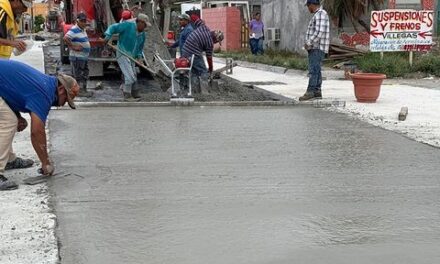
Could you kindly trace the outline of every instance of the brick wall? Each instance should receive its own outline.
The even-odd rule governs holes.
[[[220,30],[224,33],[225,37],[222,43],[221,49],[225,51],[228,50],[239,50],[241,47],[241,17],[239,9],[232,7],[222,7],[218,8],[204,9],[202,13],[203,19],[208,27],[212,30]]]
[[[422,9],[427,10],[434,10],[435,6],[434,0],[420,0],[421,5]],[[395,9],[397,5],[397,3],[404,4],[405,4],[405,1],[402,1],[390,0],[388,6],[388,8],[393,9]]]
[[[423,9],[428,10],[434,10],[435,5],[434,0],[422,0],[422,3]]]

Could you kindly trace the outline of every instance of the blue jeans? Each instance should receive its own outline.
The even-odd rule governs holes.
[[[80,89],[82,89],[86,90],[87,82],[89,75],[88,59],[79,58],[79,59],[74,57],[70,57],[71,67],[73,77],[75,78],[78,83],[80,87]]]
[[[265,53],[264,52],[263,45],[264,41],[263,38],[259,38],[261,39],[250,39],[250,46],[252,54],[256,55]]]
[[[117,60],[119,67],[121,70],[123,74],[124,78],[124,84],[123,91],[129,94],[132,90],[134,85],[137,81],[137,75],[135,67],[135,63],[129,59],[125,56],[117,52]]]
[[[204,58],[203,56],[195,56],[194,59],[192,69],[192,74],[193,74],[198,77],[205,75],[208,73],[208,70],[205,63]]]
[[[324,52],[318,49],[313,49],[308,51],[309,69],[309,82],[307,90],[307,93],[312,93],[319,92],[321,91],[322,81],[321,64],[325,56]]]

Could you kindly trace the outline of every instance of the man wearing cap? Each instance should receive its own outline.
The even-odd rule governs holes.
[[[21,40],[16,40],[15,38],[18,32],[18,19],[27,9],[31,7],[31,1],[21,0],[0,0],[0,59],[9,59],[11,55],[14,48],[22,52],[26,50],[26,43]],[[13,169],[19,169],[31,167],[34,163],[34,161],[30,159],[24,159],[16,156],[11,146],[9,155],[8,162],[6,166],[6,170]]]
[[[307,0],[306,5],[309,11],[313,16],[309,23],[306,35],[304,48],[307,49],[309,61],[309,82],[306,93],[298,99],[301,101],[305,101],[315,99],[322,99],[322,94],[321,90],[322,82],[321,64],[327,52],[328,54],[330,43],[330,24],[327,12],[321,8],[319,0]]]
[[[208,72],[212,74],[213,68],[213,63],[212,58],[213,54],[214,44],[222,41],[224,37],[222,31],[211,31],[205,24],[201,19],[197,19],[194,23],[196,29],[190,34],[183,46],[182,56],[191,59],[192,55],[195,55],[192,67],[192,73],[201,80],[207,79]],[[207,58],[208,66],[208,70],[206,67],[203,55],[204,52]]]
[[[127,55],[134,59],[143,59],[143,50],[146,37],[145,28],[151,26],[148,16],[144,14],[139,14],[135,22],[125,21],[121,23],[111,25],[105,32],[105,38],[104,42],[107,43],[115,34],[119,34],[118,41],[118,49],[116,55],[119,66],[124,76],[123,95],[125,101],[139,101],[141,97],[138,89],[134,89],[134,86],[137,80],[137,76],[135,67],[135,63],[126,56]]]
[[[83,13],[79,13],[77,17],[76,25],[71,28],[64,36],[64,41],[68,46],[70,51],[69,58],[71,66],[73,76],[77,81],[80,86],[80,91],[79,96],[87,97],[91,97],[93,93],[87,91],[87,81],[89,77],[88,59],[90,52],[91,48],[89,40],[86,32],[87,20],[87,16]]]
[[[180,54],[182,54],[184,43],[185,45],[186,40],[188,37],[193,31],[194,30],[190,22],[190,16],[187,14],[182,14],[178,16],[181,29],[179,36],[179,38],[175,43],[170,46],[171,48],[175,48],[179,47]]]
[[[18,18],[32,6],[31,1],[23,0],[0,0],[0,58],[9,59],[11,56],[14,47],[15,48],[22,52],[26,50],[26,45],[24,41],[19,40],[15,40],[19,27],[18,22]]]
[[[31,140],[35,151],[41,163],[41,167],[40,172],[45,176],[49,176],[53,174],[54,168],[48,156],[46,139],[45,124],[47,117],[52,106],[63,106],[67,101],[71,108],[75,108],[73,100],[79,91],[79,87],[76,81],[72,77],[61,74],[57,77],[46,75],[31,67],[20,62],[0,59],[0,102],[0,190],[6,190],[15,189],[18,187],[16,183],[7,179],[4,175],[5,168],[8,161],[10,151],[15,133],[22,131],[27,127],[27,121],[22,117],[20,113],[29,113],[31,120]]]

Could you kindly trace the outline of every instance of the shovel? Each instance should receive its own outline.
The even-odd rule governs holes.
[[[158,73],[155,72],[151,69],[138,61],[129,55],[125,52],[121,50],[117,47],[109,43],[106,44],[115,50],[119,52],[126,57],[132,61],[137,65],[141,67],[149,72],[154,76]],[[145,55],[143,53],[143,57],[146,62],[146,60]]]

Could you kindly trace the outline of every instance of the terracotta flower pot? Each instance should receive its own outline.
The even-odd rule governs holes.
[[[382,74],[370,73],[356,73],[350,75],[352,79],[354,86],[355,95],[358,102],[372,103],[376,102],[376,101],[380,94],[380,88],[384,79],[386,79],[386,75]]]

